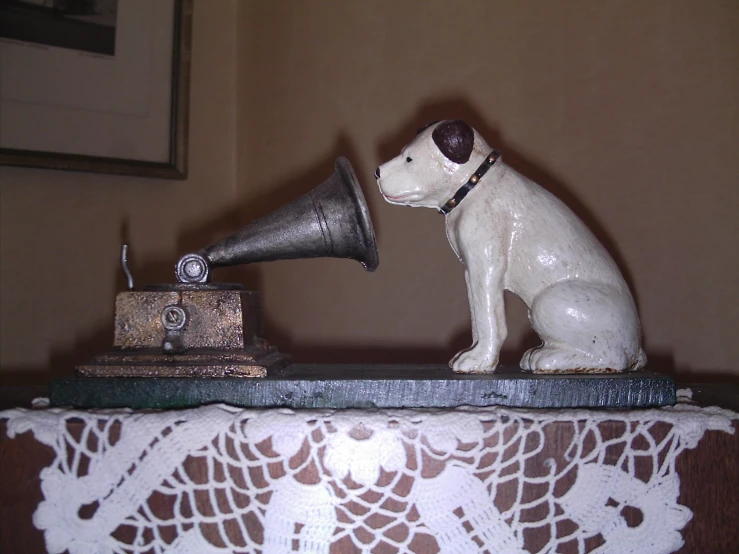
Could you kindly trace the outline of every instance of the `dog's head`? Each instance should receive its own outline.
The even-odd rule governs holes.
[[[465,122],[457,120],[431,123],[420,129],[415,139],[402,150],[400,155],[380,166],[375,173],[380,190],[387,201],[393,204],[417,207],[439,208],[450,199],[475,171],[490,150],[482,138]]]

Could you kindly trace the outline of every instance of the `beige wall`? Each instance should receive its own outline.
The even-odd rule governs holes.
[[[193,41],[189,180],[184,182],[4,167],[0,171],[0,318],[0,379],[7,382],[23,372],[29,380],[35,372],[70,373],[73,365],[112,345],[112,316],[114,295],[123,285],[118,259],[123,230],[126,226],[132,246],[132,270],[139,283],[173,279],[172,265],[184,248],[193,248],[191,231],[232,204],[236,191],[236,1],[222,0],[210,3],[207,11],[196,6]]]
[[[1,358],[3,373],[53,367],[60,372],[111,344],[112,297],[121,284],[117,260],[122,226],[126,220],[134,251],[134,271],[141,281],[171,280],[171,265],[183,251],[195,248],[310,189],[331,173],[334,157],[348,154],[363,182],[378,233],[381,264],[376,274],[365,273],[357,263],[340,260],[284,261],[216,273],[217,279],[241,281],[264,292],[268,338],[303,361],[445,361],[468,342],[468,317],[462,269],[447,246],[441,217],[431,211],[394,207],[382,201],[372,179],[373,169],[411,139],[417,126],[430,119],[465,117],[504,151],[507,162],[562,197],[598,233],[625,272],[639,301],[648,352],[657,365],[682,371],[739,372],[739,355],[731,342],[739,323],[737,233],[739,112],[739,7],[734,2],[649,2],[331,1],[210,1],[196,0],[189,179],[186,183],[10,168],[1,169]],[[511,297],[505,361],[515,361],[532,340],[522,305]]]
[[[375,166],[397,153],[414,135],[416,126],[433,119],[465,117],[502,149],[508,162],[561,197],[597,231],[626,274],[639,301],[648,352],[657,366],[709,372],[739,370],[739,353],[732,343],[739,324],[737,237],[739,155],[739,5],[733,2],[653,1],[394,1],[246,2],[240,4],[239,41],[239,190],[244,213],[257,213],[251,202],[266,195],[284,200],[317,184],[337,154],[349,154],[365,187],[379,236],[380,266],[376,274],[364,274],[357,263],[321,260],[264,264],[259,270],[272,332],[300,357],[327,360],[367,359],[445,361],[457,348],[469,345],[468,316],[462,270],[445,241],[442,217],[431,211],[394,207],[381,200],[372,176]],[[515,362],[532,339],[522,305],[516,299],[509,304],[510,333],[505,360]]]

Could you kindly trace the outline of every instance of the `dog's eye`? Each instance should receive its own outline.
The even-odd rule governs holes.
[[[406,160],[407,164],[408,163],[412,162],[412,158],[411,157],[407,157]]]

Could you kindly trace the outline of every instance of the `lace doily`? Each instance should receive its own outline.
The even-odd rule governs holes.
[[[684,544],[680,532],[693,515],[687,507],[678,504],[680,481],[675,469],[676,458],[685,449],[694,448],[708,429],[733,433],[733,411],[682,405],[671,408],[625,412],[570,410],[542,411],[490,408],[425,411],[335,411],[245,410],[216,405],[189,410],[147,413],[126,411],[10,410],[3,413],[10,437],[31,430],[37,440],[55,449],[55,461],[40,474],[43,497],[33,517],[34,526],[43,531],[48,552],[77,554],[126,553],[337,552],[546,553],[563,552],[672,553]],[[637,525],[626,513],[637,512]]]

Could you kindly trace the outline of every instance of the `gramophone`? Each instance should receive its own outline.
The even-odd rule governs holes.
[[[212,269],[272,260],[320,257],[348,258],[358,261],[369,271],[377,269],[378,257],[373,228],[365,200],[351,163],[344,157],[337,159],[334,174],[310,192],[200,251],[182,256],[174,267],[177,283],[150,285],[140,291],[130,290],[119,293],[116,299],[113,349],[76,368],[81,377],[263,377],[290,364],[290,356],[280,352],[262,337],[260,295],[237,284],[212,282]],[[134,285],[127,265],[127,250],[124,244],[122,263],[130,288]]]

